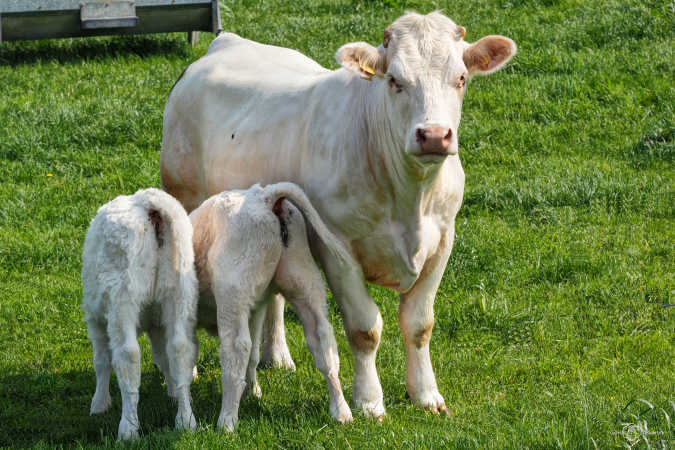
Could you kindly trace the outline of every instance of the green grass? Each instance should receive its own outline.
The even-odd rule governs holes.
[[[197,434],[171,431],[175,411],[157,369],[152,365],[147,338],[142,338],[143,357],[140,414],[142,437],[133,446],[191,448],[225,447],[400,448],[615,448],[627,446],[632,433],[639,438],[634,448],[670,448],[675,446],[675,308],[664,306],[675,303],[674,86],[675,6],[662,1],[513,0],[435,3],[397,1],[301,0],[282,5],[272,1],[221,1],[224,28],[261,42],[296,48],[332,69],[336,47],[350,41],[380,42],[383,29],[407,8],[425,12],[439,8],[468,30],[467,40],[498,32],[516,40],[520,52],[503,72],[472,81],[464,104],[459,149],[467,177],[464,204],[458,216],[456,244],[436,299],[432,356],[440,390],[454,414],[446,418],[424,413],[405,398],[405,357],[397,320],[397,295],[377,287],[370,288],[386,322],[377,359],[388,415],[382,424],[357,415],[352,425],[340,426],[330,421],[326,388],[304,345],[301,327],[292,312],[287,312],[289,346],[298,366],[296,374],[274,369],[260,372],[263,399],[245,398],[240,409],[241,424],[233,437],[214,430],[220,404],[219,367],[216,341],[200,333],[199,379],[192,385],[194,408],[201,425]],[[80,308],[80,253],[87,225],[99,206],[118,195],[159,184],[159,157],[163,106],[171,86],[185,66],[205,53],[210,34],[193,50],[182,34],[12,43],[0,44],[0,379],[0,446],[94,447],[114,445],[121,406],[116,382],[112,382],[113,410],[98,417],[87,415],[94,384],[90,346]],[[341,377],[346,395],[351,396],[352,361],[334,302],[330,311],[341,351]]]

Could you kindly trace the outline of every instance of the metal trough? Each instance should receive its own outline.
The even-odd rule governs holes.
[[[196,42],[198,30],[218,33],[221,29],[220,15],[217,0],[0,0],[0,42],[7,41],[53,38],[80,37],[121,34],[141,34],[171,32],[187,32],[191,43]]]

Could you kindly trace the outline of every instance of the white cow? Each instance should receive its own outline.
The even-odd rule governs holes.
[[[293,204],[301,210],[321,240],[337,260],[347,265],[356,264],[342,244],[325,226],[301,189],[293,183],[278,183],[261,188],[258,184],[247,190],[227,191],[209,198],[189,215],[194,228],[194,247],[200,294],[198,324],[220,337],[220,356],[222,375],[222,405],[217,426],[233,431],[238,419],[238,409],[241,396],[246,386],[258,397],[262,394],[256,376],[264,315],[269,298],[277,292],[282,293],[296,309],[304,330],[307,344],[317,367],[325,377],[329,390],[331,416],[340,423],[351,422],[352,414],[344,398],[338,376],[339,359],[332,327],[327,318],[325,289],[322,277],[311,255],[303,216]]]
[[[197,352],[194,333],[197,311],[197,284],[192,243],[192,227],[187,214],[179,202],[163,191],[153,188],[139,191],[130,196],[119,196],[99,209],[86,234],[82,258],[83,308],[93,349],[93,361],[96,374],[96,391],[91,403],[91,414],[102,413],[110,407],[109,378],[114,367],[122,397],[122,415],[118,429],[118,440],[137,437],[139,425],[137,410],[141,371],[140,349],[137,340],[138,331],[146,331],[149,336],[154,360],[164,374],[170,395],[178,400],[177,428],[196,428],[196,421],[191,409],[189,388]]]
[[[433,302],[453,245],[455,221],[463,197],[464,175],[458,154],[458,129],[466,84],[471,75],[491,73],[501,68],[517,52],[515,42],[503,36],[487,36],[471,44],[463,40],[466,30],[438,12],[425,15],[410,13],[399,18],[385,30],[382,44],[377,48],[362,42],[345,44],[335,54],[342,68],[331,72],[294,50],[259,44],[226,32],[213,41],[206,55],[191,65],[174,87],[165,107],[161,163],[162,185],[190,210],[209,196],[223,190],[291,180],[301,186],[329,228],[345,242],[360,264],[346,271],[318,239],[311,239],[312,250],[319,259],[340,309],[354,358],[353,401],[366,413],[380,418],[384,413],[383,394],[374,363],[383,321],[365,286],[368,281],[400,292],[399,322],[407,352],[407,392],[415,403],[434,412],[448,411],[436,384],[429,353],[429,342],[434,322]],[[281,308],[275,307],[274,329],[280,330]],[[288,354],[285,348],[265,354]]]

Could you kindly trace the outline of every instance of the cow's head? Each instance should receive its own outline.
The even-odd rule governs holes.
[[[337,51],[336,58],[341,65],[367,79],[376,77],[372,87],[383,91],[384,102],[393,133],[398,134],[396,141],[404,142],[406,154],[425,162],[440,162],[448,155],[456,154],[458,150],[457,132],[460,120],[462,100],[465,94],[467,81],[475,74],[489,74],[498,70],[508,62],[516,52],[516,45],[511,39],[501,36],[486,36],[474,43],[464,42],[466,30],[438,12],[426,15],[410,13],[399,18],[384,31],[382,44],[377,48],[362,42],[346,44]]]

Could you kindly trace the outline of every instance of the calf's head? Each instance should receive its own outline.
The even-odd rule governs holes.
[[[460,120],[462,100],[465,94],[467,81],[474,75],[492,73],[504,66],[516,52],[516,44],[507,37],[493,35],[484,37],[473,44],[464,41],[466,30],[438,12],[426,15],[410,13],[399,18],[384,31],[382,44],[376,48],[364,42],[346,44],[337,51],[336,58],[342,66],[369,80],[376,76],[372,88],[381,90],[380,103],[389,120],[390,128],[395,140],[404,146],[406,154],[424,162],[441,162],[446,156],[458,153],[457,133]]]

